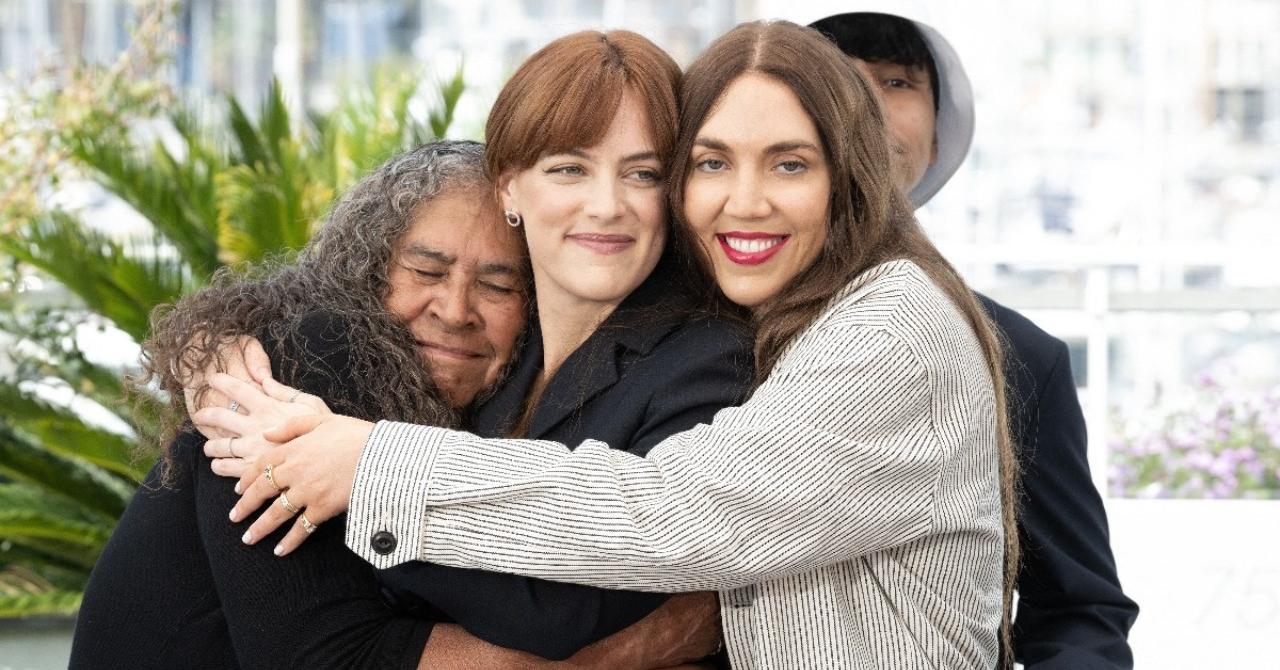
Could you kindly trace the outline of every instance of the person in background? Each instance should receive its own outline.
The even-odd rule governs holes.
[[[1076,393],[1066,345],[1023,316],[983,295],[977,296],[1001,332],[1007,346],[1006,373],[1012,435],[1018,447],[1022,473],[1022,494],[1019,524],[1023,559],[1017,582],[1019,601],[1013,629],[1016,658],[1028,668],[1131,668],[1134,660],[1126,638],[1139,609],[1122,591],[1109,542],[1105,510],[1090,477],[1084,419]],[[974,109],[970,85],[956,52],[936,30],[922,23],[886,13],[853,12],[828,17],[810,24],[852,57],[879,92],[892,147],[895,179],[917,208],[926,204],[946,183],[965,159],[974,132]]]

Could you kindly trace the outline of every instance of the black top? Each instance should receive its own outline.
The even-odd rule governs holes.
[[[687,319],[663,301],[667,289],[661,268],[626,299],[593,335],[561,365],[546,386],[523,438],[554,440],[571,446],[591,438],[642,456],[664,438],[710,420],[719,409],[742,402],[752,375],[751,339],[743,328],[709,317]],[[667,599],[668,595],[603,589],[505,574],[411,562],[381,572],[382,579],[397,596],[409,602],[428,601],[476,636],[501,646],[524,650],[547,658],[563,659],[587,645],[637,622]],[[521,417],[527,396],[542,369],[543,345],[539,331],[533,327],[519,363],[502,389],[476,414],[475,429],[480,436],[508,436]]]
[[[250,521],[232,524],[226,515],[237,500],[233,480],[213,474],[201,448],[205,439],[189,427],[174,441],[174,470],[169,486],[161,486],[158,463],[130,503],[91,574],[77,622],[70,664],[73,669],[270,668],[416,668],[432,626],[430,621],[398,615],[385,603],[371,567],[344,546],[342,517],[321,525],[301,550],[281,559],[271,553],[291,524],[251,547],[239,541]],[[299,389],[329,399],[360,401],[334,381],[310,372],[317,369],[342,370],[349,368],[349,349],[341,328],[323,314],[306,320],[301,330],[304,366],[299,379],[282,379],[277,346],[264,338],[263,345],[276,363],[275,375]]]
[[[1016,659],[1030,669],[1132,668],[1134,660],[1126,638],[1139,610],[1135,602],[1125,596],[1119,584],[1102,501],[1090,477],[1085,424],[1074,383],[1066,345],[1018,313],[981,295],[977,296],[1006,338],[1006,377],[1013,437],[1020,452],[1023,492],[1019,523],[1023,562],[1018,577],[1019,602],[1013,628]]]

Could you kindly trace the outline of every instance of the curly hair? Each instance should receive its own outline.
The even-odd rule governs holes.
[[[142,374],[131,381],[135,387],[155,385],[168,394],[169,407],[156,435],[166,443],[177,432],[186,416],[182,381],[214,365],[221,371],[226,364],[218,350],[244,333],[283,344],[275,354],[283,380],[297,378],[301,370],[336,381],[352,391],[347,395],[364,400],[362,406],[352,408],[339,399],[334,411],[456,428],[460,419],[434,385],[409,329],[386,310],[385,301],[391,290],[387,275],[399,242],[411,226],[419,208],[444,192],[473,192],[476,197],[491,197],[492,188],[484,172],[483,144],[469,141],[440,141],[424,145],[389,160],[350,189],[334,207],[327,220],[292,263],[279,258],[239,271],[225,268],[214,275],[209,285],[171,306],[163,306],[153,311],[149,338],[143,343]],[[303,321],[320,312],[341,321],[350,350],[350,369],[334,371],[289,356],[306,349],[297,342]],[[166,465],[172,466],[172,454],[164,450]],[[197,389],[197,399],[207,391],[207,385]]]

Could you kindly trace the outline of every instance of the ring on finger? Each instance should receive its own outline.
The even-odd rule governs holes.
[[[286,492],[282,491],[279,496],[279,501],[281,506],[292,516],[299,513],[299,509],[288,500]]]
[[[270,486],[278,493],[282,493],[285,489],[277,484],[274,478],[274,464],[268,464],[263,471],[263,475]]]
[[[233,436],[229,438],[228,449],[230,457],[234,458],[238,458],[234,451],[234,442],[237,437]]]
[[[240,405],[237,400],[233,399],[230,403],[228,407],[229,410],[234,413],[238,413],[238,408],[239,410]]]
[[[305,513],[302,513],[299,517],[300,524],[305,532],[309,535],[315,532],[318,527],[318,524],[314,524],[307,518]]]

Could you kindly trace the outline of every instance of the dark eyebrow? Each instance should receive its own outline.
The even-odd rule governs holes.
[[[695,139],[695,145],[718,151],[729,152],[728,144],[718,139],[703,137],[699,137]]]
[[[779,153],[797,150],[798,149],[808,149],[822,154],[820,149],[810,142],[799,140],[792,140],[776,143],[771,145],[766,149],[766,153]]]
[[[456,262],[456,258],[445,253],[425,246],[418,243],[410,243],[403,253],[406,255],[412,255],[427,260],[441,263],[447,265],[451,265]]]
[[[477,274],[484,275],[504,275],[518,278],[524,275],[519,269],[512,265],[501,263],[487,263],[479,266],[477,270]]]
[[[633,154],[624,157],[621,162],[626,163],[657,159],[657,155],[655,151],[644,151]]]

